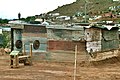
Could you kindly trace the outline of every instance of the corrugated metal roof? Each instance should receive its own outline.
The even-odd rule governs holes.
[[[45,25],[39,24],[30,24],[26,23],[28,24],[11,24],[11,28],[22,29],[24,29],[25,26],[29,26],[42,27],[47,27]]]
[[[45,28],[52,29],[59,29],[63,30],[61,29],[68,30],[84,30],[84,27],[82,26],[73,26],[61,25],[49,25]]]
[[[118,28],[118,29],[120,28],[116,25],[101,25],[95,24],[91,24],[88,26],[84,26],[85,28],[89,28],[93,27],[103,29],[111,30],[113,28]]]

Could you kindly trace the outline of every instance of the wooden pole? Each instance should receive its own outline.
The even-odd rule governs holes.
[[[10,65],[12,69],[13,67],[13,57],[14,56],[10,55],[10,63],[11,61]]]
[[[76,73],[77,61],[77,44],[75,47],[75,54],[74,67],[74,80],[76,80]]]
[[[17,68],[19,64],[18,55],[15,55],[15,65]]]
[[[25,45],[24,43],[23,52],[24,50],[23,55],[26,55],[25,46]]]
[[[32,57],[32,44],[30,44],[30,57]]]

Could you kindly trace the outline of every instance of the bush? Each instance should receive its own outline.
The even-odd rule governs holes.
[[[10,41],[10,32],[3,32],[3,43],[2,47],[4,48],[8,47],[6,48],[10,47],[10,43],[9,45]]]

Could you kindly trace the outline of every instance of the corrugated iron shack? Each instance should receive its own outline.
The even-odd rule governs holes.
[[[25,49],[26,50],[24,51],[29,52],[30,48],[30,44],[33,44],[33,48],[32,48],[33,50],[31,51],[36,52],[46,52],[47,50],[47,34],[46,27],[44,25],[36,24],[11,24],[11,30],[12,44],[12,50],[18,50],[22,51],[24,47]]]
[[[83,26],[74,26],[60,25],[49,25],[48,27],[47,25],[48,40],[48,48],[49,50],[53,50],[58,51],[56,50],[69,51],[74,51],[75,45],[78,45],[78,51],[85,51],[85,45],[86,47],[84,36],[84,30]]]
[[[119,34],[118,30],[119,28],[117,26],[113,25],[94,25],[86,27],[85,26],[85,31],[86,43],[86,47],[88,52],[93,52],[106,51],[116,49],[120,48],[119,47]]]
[[[76,25],[49,25],[47,26],[48,42],[48,49],[50,53],[51,58],[50,58],[51,60],[64,61],[74,61],[74,55],[75,47],[77,44],[78,58],[76,58],[80,61],[84,60],[85,56],[86,48],[86,42],[84,38],[85,34],[84,33],[84,27],[79,25],[78,26]]]
[[[33,52],[37,52],[37,53],[41,52],[45,52],[48,50],[49,53],[45,54],[46,55],[41,54],[40,56],[44,57],[44,59],[48,58],[52,60],[56,59],[57,60],[67,60],[69,61],[74,59],[74,54],[66,54],[66,52],[63,52],[63,54],[59,53],[58,54],[51,51],[70,51],[73,53],[74,53],[75,47],[76,44],[78,47],[78,53],[86,55],[86,50],[88,53],[93,52],[98,52],[107,51],[120,48],[119,47],[119,38],[118,27],[114,25],[105,25],[101,24],[93,25],[85,24],[79,25],[69,25],[71,26],[65,25],[46,25],[48,26],[37,24],[12,24],[11,27],[12,46],[12,50],[18,50],[22,51],[24,47],[26,51],[29,52],[31,42],[33,45]],[[78,58],[82,58],[81,55],[78,54]]]

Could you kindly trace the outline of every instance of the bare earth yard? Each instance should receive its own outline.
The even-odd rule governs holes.
[[[1,55],[0,58],[0,80],[73,80],[74,63],[70,62],[63,62],[47,61],[33,61],[33,65],[31,66],[24,66],[22,63],[19,68],[10,68],[9,63],[10,65],[9,56],[10,55]],[[120,58],[111,58],[113,59],[104,60],[106,61],[94,62],[87,63],[83,62],[77,63],[77,71],[76,80],[120,80]]]

